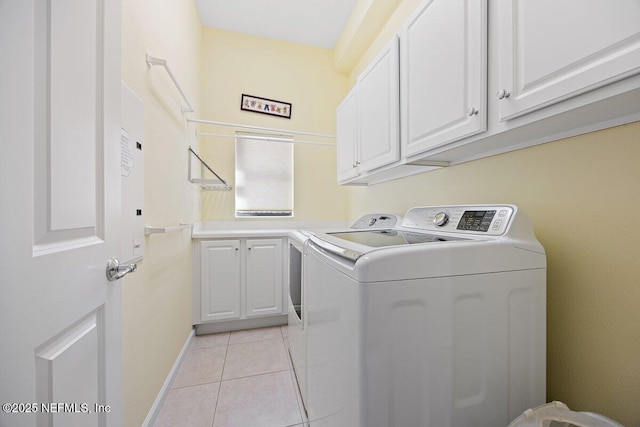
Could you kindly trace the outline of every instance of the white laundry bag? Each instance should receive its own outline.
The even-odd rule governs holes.
[[[576,412],[572,411],[562,402],[555,401],[535,408],[526,410],[523,414],[510,423],[508,427],[624,427],[624,426],[602,415],[588,412]]]

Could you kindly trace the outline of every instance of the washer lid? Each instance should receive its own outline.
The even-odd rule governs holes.
[[[311,241],[318,246],[329,252],[350,260],[355,261],[367,254],[381,250],[392,248],[397,248],[408,247],[415,244],[432,245],[441,244],[445,242],[460,242],[464,241],[481,240],[441,235],[429,234],[403,230],[367,230],[355,231],[347,231],[320,233],[310,237]]]
[[[464,238],[452,237],[431,234],[389,229],[375,230],[344,232],[331,232],[326,234],[334,237],[373,248],[387,247],[420,243],[428,243],[449,241],[456,240],[469,240]]]
[[[394,228],[400,225],[402,218],[396,215],[392,214],[384,214],[386,213],[378,214],[368,214],[363,216],[353,223],[350,228],[355,229],[375,229]]]

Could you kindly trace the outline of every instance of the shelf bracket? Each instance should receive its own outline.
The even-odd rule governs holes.
[[[192,183],[199,184],[203,189],[210,190],[218,190],[229,191],[233,188],[213,170],[190,146],[188,150],[190,154],[189,157],[189,163],[188,167],[189,173],[189,181]],[[213,174],[217,179],[194,178],[191,174],[192,167],[191,162],[191,153],[200,162],[201,166]]]
[[[194,112],[194,111],[184,92],[177,81],[175,77],[168,66],[167,61],[163,59],[151,56],[147,52],[146,57],[146,62],[149,67],[156,66],[162,66],[167,73],[182,97],[186,104],[186,107],[181,105],[181,111],[183,114],[186,113]]]

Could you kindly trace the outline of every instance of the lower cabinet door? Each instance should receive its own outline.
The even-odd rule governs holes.
[[[241,317],[241,263],[240,240],[223,240],[221,241],[207,241],[201,242],[200,254],[201,260],[201,321],[207,321],[237,319]]]
[[[256,239],[246,241],[246,317],[282,314],[283,271],[282,244],[282,239]]]

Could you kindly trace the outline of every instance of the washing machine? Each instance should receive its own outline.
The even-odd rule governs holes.
[[[289,234],[289,292],[288,315],[288,338],[287,338],[289,353],[296,378],[304,402],[307,395],[307,386],[306,382],[307,370],[307,340],[304,299],[305,295],[303,268],[303,248],[308,239],[316,233],[324,233],[328,231],[312,230],[292,230]],[[358,218],[348,229],[341,231],[387,229],[397,227],[403,219],[398,215],[386,213],[371,213]],[[334,234],[341,230],[333,230]]]
[[[305,240],[303,260],[305,325],[306,329],[306,393],[303,397],[311,426],[352,427],[489,427],[504,426],[526,409],[545,403],[546,323],[546,257],[543,247],[536,239],[529,218],[514,205],[420,206],[409,210],[398,227],[378,230],[353,230],[330,233],[316,233]]]

